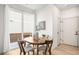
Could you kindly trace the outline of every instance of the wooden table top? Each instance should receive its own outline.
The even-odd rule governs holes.
[[[21,41],[25,41],[32,44],[45,44],[45,40],[49,40],[46,38],[41,38],[40,36],[40,38],[36,40],[32,37],[29,37],[25,38]]]

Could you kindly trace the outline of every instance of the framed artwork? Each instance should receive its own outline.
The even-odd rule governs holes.
[[[46,28],[46,22],[45,21],[41,21],[39,24],[40,30],[45,30]]]
[[[36,27],[36,31],[43,30],[47,29],[46,28],[46,22],[44,21],[43,21],[39,22],[39,23]]]

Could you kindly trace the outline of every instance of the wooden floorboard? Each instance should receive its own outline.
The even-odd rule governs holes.
[[[79,55],[79,48],[72,46],[63,44],[54,49],[52,49],[52,55]],[[19,50],[20,52],[19,48],[17,49],[11,50],[8,52],[4,53],[4,55],[19,55]],[[40,51],[40,55],[44,55],[41,53]],[[31,53],[30,53],[31,55],[33,54]]]

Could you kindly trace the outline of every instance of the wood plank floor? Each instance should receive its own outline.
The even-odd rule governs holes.
[[[63,44],[58,47],[54,49],[52,49],[52,55],[79,55],[79,48],[72,46]],[[3,55],[19,55],[19,49],[15,49],[13,50],[12,50],[8,52],[7,52]],[[40,55],[43,55],[41,52]],[[31,54],[32,56],[32,53]]]

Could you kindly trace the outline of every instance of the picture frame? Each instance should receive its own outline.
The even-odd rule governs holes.
[[[41,21],[39,24],[40,30],[45,30],[46,28],[46,22],[45,21]]]
[[[39,22],[39,23],[36,27],[36,31],[43,30],[47,29],[46,28],[46,22],[44,21],[43,21]]]

